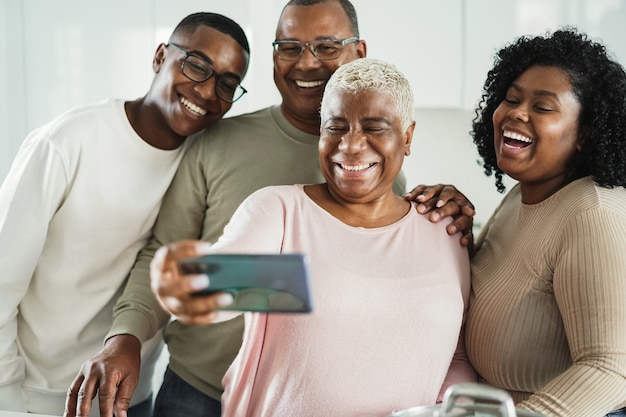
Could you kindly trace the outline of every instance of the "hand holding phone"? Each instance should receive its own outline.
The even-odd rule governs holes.
[[[233,296],[234,303],[220,310],[271,312],[310,312],[312,308],[310,293],[308,264],[306,256],[302,254],[211,254],[179,261],[179,268],[182,274],[204,274],[209,277],[210,285],[204,290],[199,291],[196,295],[204,295],[222,291],[230,292]]]

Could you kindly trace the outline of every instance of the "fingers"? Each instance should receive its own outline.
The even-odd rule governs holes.
[[[185,258],[200,256],[209,253],[211,245],[207,242],[188,240],[183,240],[158,249],[151,263],[151,275],[159,276],[160,274],[168,271],[176,275],[178,274],[178,261]],[[176,279],[175,275],[170,279]]]
[[[125,417],[134,391],[139,380],[141,343],[136,337],[126,334],[120,334],[106,340],[104,349],[92,359],[92,368],[97,369],[99,387],[98,392],[100,417]]]
[[[153,287],[155,295],[164,309],[180,321],[186,324],[197,324],[194,317],[208,314],[221,307],[224,307],[232,303],[233,299],[231,294],[224,292],[220,292],[204,295],[195,295],[197,290],[190,287],[188,281],[201,279],[206,280],[206,284],[201,288],[206,288],[209,283],[209,279],[203,275],[194,275],[190,276],[183,276],[178,280],[170,280],[166,282],[160,282]]]
[[[473,233],[472,229],[473,225],[470,217],[464,216],[460,216],[455,218],[450,224],[446,226],[446,230],[448,235],[452,236],[458,233],[461,233],[460,240],[461,245],[466,247],[473,243]]]
[[[429,216],[430,221],[436,223],[446,218],[452,218],[456,223],[457,217],[465,217],[471,220],[471,216],[464,214],[464,207],[459,206],[458,202],[454,199],[448,200],[444,203],[443,200],[437,200],[435,197],[426,202],[419,204],[417,208],[418,212],[425,214],[430,213]],[[455,225],[457,228],[453,234],[462,229],[458,229],[459,226],[465,226],[466,221],[462,221]],[[468,208],[467,210],[472,210]]]
[[[178,261],[182,259],[202,255],[210,252],[210,244],[199,241],[181,241],[161,248],[157,251],[151,265],[151,287],[153,292],[164,310],[177,318],[183,324],[192,325],[213,323],[218,320],[218,315],[215,310],[233,303],[233,295],[223,292],[202,296],[194,295],[200,290],[205,289],[210,286],[210,278],[205,275],[182,275],[178,267]]]
[[[111,368],[111,367],[102,373],[99,384],[98,394],[99,412],[101,417],[126,417],[133,393],[138,381],[137,377],[140,370],[135,369],[135,373],[131,372],[125,367]]]
[[[99,407],[100,417],[112,417],[113,415],[114,404],[116,400],[116,385],[111,386],[109,380],[108,382],[106,376],[101,382],[102,385],[99,387],[98,394]],[[126,410],[128,408],[129,402],[128,402],[126,406]],[[120,415],[116,413],[116,417],[119,417]]]
[[[127,417],[127,412],[130,406],[131,399],[134,391],[134,385],[130,384],[123,380],[117,388],[117,391],[115,396],[115,400],[113,404],[114,412],[115,417]],[[107,401],[103,401],[102,397],[100,397],[100,416],[107,416],[109,411],[108,409],[103,409],[102,405],[110,403]]]
[[[417,211],[422,214],[429,214],[429,221],[436,223],[446,218],[450,218],[453,220],[447,225],[446,230],[449,235],[461,234],[460,240],[461,246],[473,247],[473,218],[475,211],[473,204],[460,192],[453,185],[446,185],[438,184],[433,186],[419,185],[404,197],[418,202]]]
[[[412,189],[409,193],[405,194],[405,198],[411,201],[421,202],[425,202],[430,200],[439,194],[444,186],[440,184],[431,186],[423,185],[419,185]]]
[[[114,393],[110,394],[110,389],[101,377],[99,371],[93,369],[93,362],[90,360],[83,364],[79,373],[70,386],[67,393],[65,405],[64,417],[74,417],[89,416],[92,405],[92,401],[97,391],[100,398],[100,416],[107,417],[112,417],[112,402],[115,396],[115,386],[112,387]],[[112,397],[108,405],[103,403],[101,398]]]
[[[78,393],[84,379],[81,368],[81,370],[75,378],[68,389],[65,402],[65,408],[63,416],[66,417],[76,417],[78,397],[79,395]],[[86,412],[89,413],[90,409]]]
[[[474,208],[471,202],[467,199],[468,198],[453,186],[451,185],[445,185],[441,190],[438,197],[439,201],[443,202],[443,205],[449,201],[454,200],[460,207],[467,206]]]
[[[171,307],[167,310],[171,310],[173,315],[182,323],[186,325],[191,325],[210,324],[227,319],[232,316],[217,309],[231,305],[233,301],[232,295],[226,292],[220,292],[204,296],[200,296],[181,302],[177,300],[178,304],[175,308]],[[164,301],[166,304],[172,300]]]
[[[452,218],[452,220],[446,227],[447,233],[452,236],[460,232],[460,245],[467,247],[473,244],[473,218],[475,211],[471,208],[467,206],[459,207],[457,202],[453,200],[449,200],[445,205],[435,210],[429,215],[429,219],[434,222],[437,222],[448,217]]]
[[[130,399],[138,381],[140,362],[140,355],[141,345],[138,339],[131,335],[124,334],[113,336],[107,340],[103,349],[83,364],[79,373],[70,386],[66,398],[64,417],[86,417],[90,414],[93,398],[98,394],[100,417],[112,417],[114,409],[117,417],[124,415],[130,403]]]
[[[208,286],[208,277],[201,275],[196,275],[189,279],[183,279],[178,268],[178,261],[185,258],[193,257],[208,253],[210,250],[210,244],[206,242],[194,241],[181,241],[161,248],[156,252],[150,266],[151,283],[151,287],[154,293],[160,297],[184,297]]]
[[[443,206],[432,212],[429,217],[433,222],[437,222],[445,218],[451,218],[452,220],[447,227],[447,230],[449,234],[453,235],[459,232],[466,232],[472,229],[473,225],[473,210],[460,207],[456,201],[450,200]],[[465,214],[465,213],[470,211],[471,215]]]
[[[431,186],[419,185],[406,195],[405,198],[418,202],[418,212],[424,214],[430,212],[438,212],[435,216],[431,217],[431,220],[436,222],[446,217],[453,216],[461,213],[468,216],[475,216],[473,204],[469,201],[465,195],[460,192],[452,185],[446,185],[438,184]],[[450,204],[451,204],[446,210],[437,210]]]
[[[473,254],[474,242],[473,232],[470,229],[469,231],[465,232],[462,237],[460,242],[462,246],[467,247],[471,256]]]

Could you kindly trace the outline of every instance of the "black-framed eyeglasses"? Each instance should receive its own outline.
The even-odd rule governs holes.
[[[340,55],[345,45],[359,41],[359,37],[352,37],[342,40],[318,40],[310,42],[304,42],[285,40],[274,41],[272,44],[280,60],[294,61],[299,59],[304,52],[307,45],[315,57],[320,60],[328,60],[337,59]]]
[[[248,91],[239,84],[239,80],[234,76],[218,74],[210,63],[202,57],[191,52],[187,51],[177,44],[170,43],[165,46],[173,46],[186,55],[181,65],[182,72],[189,80],[199,83],[207,80],[214,75],[216,80],[215,85],[216,95],[223,100],[232,103],[241,98]]]

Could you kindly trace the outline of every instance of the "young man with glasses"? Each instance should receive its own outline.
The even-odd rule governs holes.
[[[115,308],[115,318],[106,347],[86,365],[71,391],[76,392],[84,379],[84,393],[89,399],[98,388],[107,400],[105,409],[109,411],[119,389],[128,395],[129,390],[126,379],[136,379],[140,364],[136,359],[140,344],[164,326],[170,357],[169,366],[155,404],[154,417],[219,417],[221,413],[222,378],[238,352],[241,343],[244,326],[242,317],[212,326],[185,326],[164,313],[150,289],[149,268],[155,251],[164,244],[185,239],[198,239],[215,242],[238,205],[251,193],[267,185],[323,182],[319,167],[318,148],[320,125],[319,109],[325,84],[339,66],[366,55],[366,44],[359,36],[356,12],[348,0],[292,0],[285,6],[279,20],[274,45],[274,81],[282,97],[282,103],[252,113],[223,120],[204,132],[205,139],[196,141],[184,159],[163,202],[152,239],[141,252],[131,273],[127,287]],[[405,180],[401,174],[393,190],[399,194],[405,192]],[[471,221],[467,216],[455,220],[459,230],[466,229]],[[443,215],[452,213],[455,207],[447,206],[440,211]],[[77,404],[84,412],[91,403]],[[75,416],[72,410],[66,417]]]
[[[191,52],[186,55],[164,44],[158,46],[153,61],[154,79],[146,95],[133,101],[111,99],[70,110],[33,132],[26,138],[0,191],[0,264],[3,268],[0,284],[0,409],[59,415],[64,412],[66,392],[82,363],[98,351],[111,324],[112,308],[122,291],[128,273],[139,251],[148,240],[163,197],[190,142],[186,138],[221,119],[241,93],[240,83],[246,72],[249,60],[249,44],[241,27],[229,18],[214,13],[195,13],[182,20],[171,35],[170,41]],[[130,416],[151,416],[152,370],[163,345],[158,336],[144,344],[142,374],[134,396],[126,398]],[[190,72],[189,62],[197,63],[197,71],[204,70],[203,82]]]
[[[215,76],[215,91],[219,98],[230,103],[234,102],[241,98],[248,91],[240,85],[241,78],[233,74],[218,74],[210,62],[212,60],[200,52],[190,52],[182,48],[181,46],[174,43],[168,43],[166,47],[173,47],[186,55],[181,66],[182,73],[191,80],[197,83],[201,83]]]

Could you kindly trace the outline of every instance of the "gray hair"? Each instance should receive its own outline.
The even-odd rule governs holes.
[[[407,79],[393,64],[380,60],[368,58],[360,58],[340,66],[331,77],[327,83],[321,105],[322,113],[327,103],[327,98],[330,92],[348,92],[354,94],[364,91],[374,91],[389,96],[395,104],[395,109],[401,118],[403,129],[407,129],[413,121],[413,92]]]
[[[359,29],[357,15],[355,8],[349,0],[290,0],[283,9],[283,14],[285,9],[289,6],[307,6],[334,1],[338,2],[341,6],[345,12],[349,20],[352,33],[353,36],[359,37]],[[282,12],[281,15],[282,18]]]

